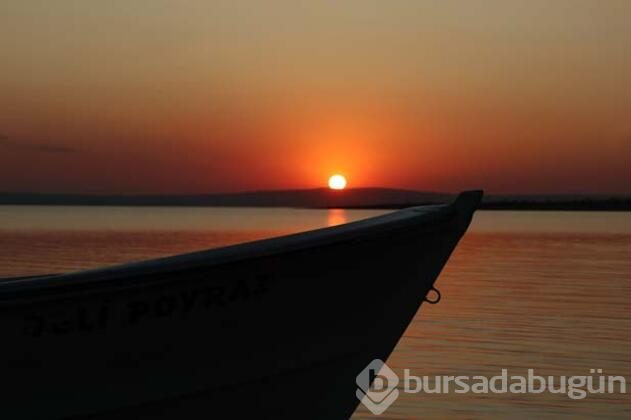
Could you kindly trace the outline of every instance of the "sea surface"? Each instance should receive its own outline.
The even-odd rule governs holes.
[[[472,418],[631,418],[631,213],[576,212],[478,211],[470,228],[436,283],[443,296],[439,305],[424,305],[386,363],[401,377],[405,368],[414,376],[496,376],[505,368],[509,375],[526,375],[529,368],[541,376],[591,376],[590,369],[602,369],[604,375],[620,375],[627,378],[627,393],[588,394],[584,399],[571,399],[565,394],[542,394],[405,393],[399,385],[399,398],[379,417],[360,405],[353,419]],[[132,261],[236,243],[352,221],[386,212],[374,210],[326,210],[235,208],[0,206],[0,277],[68,271]]]

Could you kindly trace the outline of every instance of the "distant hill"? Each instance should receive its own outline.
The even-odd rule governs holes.
[[[76,205],[97,206],[101,205],[124,206],[210,206],[261,207],[337,208],[378,208],[387,209],[402,208],[416,205],[445,203],[453,200],[454,194],[383,188],[358,188],[336,191],[325,188],[311,189],[278,190],[217,194],[189,195],[88,195],[21,193],[0,193],[0,205]],[[492,210],[616,210],[627,211],[631,210],[631,195],[486,195],[480,208]]]
[[[446,194],[397,189],[377,188],[358,188],[336,191],[325,188],[312,189],[278,190],[245,192],[237,193],[196,195],[93,195],[14,193],[0,193],[0,205],[18,204],[23,205],[111,205],[134,206],[226,206],[261,207],[294,207],[323,208],[342,207],[347,208],[370,207],[405,207],[417,204],[428,204],[448,201],[450,196]]]

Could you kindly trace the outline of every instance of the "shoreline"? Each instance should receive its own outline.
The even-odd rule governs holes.
[[[19,206],[88,207],[163,207],[230,208],[288,208],[322,210],[333,209],[356,210],[396,210],[408,207],[423,206],[446,204],[446,202],[411,203],[343,206],[304,206],[269,204],[248,205],[232,204],[203,204],[181,203],[97,203],[73,202],[63,203],[59,202],[41,203],[17,202],[15,203],[0,203],[0,207]],[[479,210],[488,211],[570,211],[627,212],[631,211],[631,201],[619,204],[601,203],[483,203],[479,206]]]
[[[355,209],[372,209],[393,210],[407,207],[450,203],[456,195],[448,193],[371,187],[349,189],[342,191],[336,191],[323,188],[296,190],[272,190],[229,193],[193,194],[173,194],[98,195],[57,193],[0,192],[0,205],[89,206],[159,207],[224,207],[328,209],[332,208]],[[507,194],[492,194],[485,196],[479,208],[483,210],[547,211],[631,211],[631,194],[529,194],[525,195]]]

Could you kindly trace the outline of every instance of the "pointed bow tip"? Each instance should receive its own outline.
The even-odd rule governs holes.
[[[453,204],[459,208],[465,208],[469,209],[473,212],[478,207],[481,201],[484,194],[483,190],[468,190],[460,193],[455,200]]]

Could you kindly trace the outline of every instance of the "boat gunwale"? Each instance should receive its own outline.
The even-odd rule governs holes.
[[[181,272],[185,270],[215,267],[221,265],[310,249],[351,241],[361,240],[409,226],[424,225],[452,220],[460,203],[473,194],[479,199],[478,191],[459,195],[457,199],[448,204],[421,206],[412,207],[366,219],[332,227],[328,227],[221,247],[164,257],[54,275],[30,276],[14,279],[0,280],[0,300],[5,300],[15,293],[46,291],[53,289],[81,289],[110,283],[123,279],[128,282],[127,286],[140,286],[148,284],[146,276],[157,273],[164,274]]]

